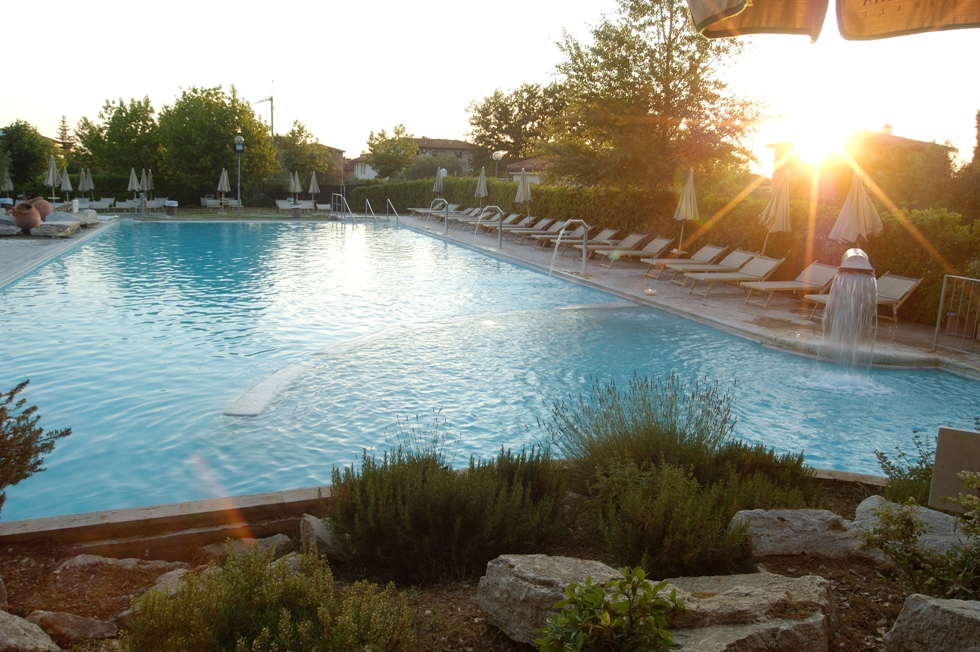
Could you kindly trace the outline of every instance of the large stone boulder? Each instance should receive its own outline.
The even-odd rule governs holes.
[[[202,552],[207,559],[218,561],[222,561],[231,555],[240,556],[246,556],[252,548],[257,546],[261,554],[267,554],[271,549],[274,560],[292,551],[294,546],[290,538],[284,534],[277,534],[273,536],[257,540],[253,538],[244,538],[224,543],[215,543],[203,547]]]
[[[75,569],[86,569],[96,566],[101,566],[124,570],[132,570],[137,569],[158,571],[162,573],[178,568],[189,568],[188,564],[181,562],[170,562],[159,560],[144,560],[133,558],[118,559],[88,554],[80,554],[61,563],[54,573]]]
[[[565,597],[564,590],[570,584],[583,582],[589,575],[595,583],[603,583],[621,576],[620,572],[600,562],[537,554],[533,555],[503,555],[488,563],[486,574],[479,582],[477,600],[489,623],[496,626],[513,640],[531,644],[537,636],[532,631],[544,627],[553,613],[554,604]]]
[[[962,532],[958,530],[955,517],[945,513],[919,506],[912,506],[916,517],[925,525],[926,531],[919,540],[919,546],[923,548],[930,548],[940,553],[944,553],[954,546],[961,547],[967,542]],[[878,524],[878,518],[875,514],[875,510],[890,509],[899,509],[904,506],[886,500],[880,496],[871,496],[863,501],[857,508],[853,527],[859,531],[869,531]]]
[[[904,606],[892,629],[884,635],[884,652],[931,652],[941,650],[945,652],[980,652],[980,602],[957,600],[939,599],[913,593],[907,598]]]
[[[184,579],[190,571],[183,568],[179,568],[159,576],[149,590],[155,590],[163,593],[167,595],[173,595],[176,593]]]
[[[5,222],[0,222],[0,236],[12,236],[21,235],[23,232],[21,228],[11,223]]]
[[[843,558],[850,555],[863,554],[859,547],[860,541],[851,523],[827,510],[804,509],[792,510],[788,509],[770,510],[741,510],[732,518],[731,527],[738,527],[748,521],[747,536],[751,543],[754,554],[759,557],[778,555],[807,554],[824,556],[830,558]]]
[[[94,619],[82,617],[68,613],[42,611],[38,610],[28,615],[27,620],[42,628],[55,641],[61,645],[70,646],[77,642],[84,640],[101,640],[117,637],[117,628],[115,624]]]
[[[304,514],[300,522],[300,533],[303,551],[307,553],[314,553],[343,561],[349,559],[350,554],[345,540],[336,531],[328,519],[320,519],[308,514]]]
[[[61,211],[53,212],[44,219],[44,223],[65,222],[78,222],[83,226],[88,226],[98,222],[97,213],[89,209],[85,209],[76,213],[72,213]]]
[[[79,221],[56,221],[52,222],[44,222],[40,225],[31,229],[31,235],[45,237],[69,237],[75,234],[80,226]]]
[[[35,624],[4,611],[0,611],[0,652],[58,652],[62,649],[58,647],[48,634]]]

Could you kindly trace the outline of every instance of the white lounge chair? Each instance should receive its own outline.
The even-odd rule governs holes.
[[[749,290],[746,299],[746,303],[754,303],[766,309],[776,292],[793,292],[802,295],[808,292],[820,292],[828,288],[839,268],[835,266],[814,262],[802,271],[794,281],[750,281],[740,283],[741,287]],[[768,293],[767,299],[763,302],[750,302],[753,292]]]
[[[880,316],[897,323],[898,319],[897,314],[899,309],[919,285],[923,282],[923,278],[914,278],[895,275],[887,272],[877,279],[877,305],[891,308],[892,316],[882,315]],[[825,307],[830,295],[826,294],[806,294],[803,299],[813,302],[814,306],[809,317],[814,319],[816,311]]]
[[[749,261],[758,255],[758,253],[741,250],[736,250],[729,253],[717,263],[702,263],[693,261],[689,259],[683,259],[672,262],[664,266],[664,271],[672,271],[671,282],[685,287],[688,280],[683,273],[690,272],[736,272]]]
[[[744,281],[765,281],[786,259],[778,259],[762,256],[757,256],[747,263],[738,272],[686,272],[685,276],[695,281],[689,293],[705,298],[717,283],[739,284]],[[700,282],[708,283],[703,293],[694,292]]]
[[[673,263],[680,263],[686,260],[693,263],[704,264],[711,264],[721,257],[727,249],[727,246],[711,245],[705,245],[691,256],[688,260],[676,257],[641,258],[640,262],[647,263],[648,267],[647,271],[645,275],[658,280],[663,273],[666,265]]]

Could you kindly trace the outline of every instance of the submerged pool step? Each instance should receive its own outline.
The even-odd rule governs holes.
[[[285,387],[293,380],[300,375],[311,369],[311,365],[295,363],[286,366],[268,377],[247,391],[226,408],[223,414],[227,416],[234,416],[257,417]]]

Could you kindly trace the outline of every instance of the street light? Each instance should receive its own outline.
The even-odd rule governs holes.
[[[234,148],[238,161],[238,181],[237,186],[238,214],[240,218],[242,213],[241,194],[241,159],[244,149],[244,139],[241,135],[237,135],[234,140]]]
[[[495,162],[495,179],[499,179],[498,166],[499,162],[505,153],[504,151],[495,151],[492,155],[492,157]]]

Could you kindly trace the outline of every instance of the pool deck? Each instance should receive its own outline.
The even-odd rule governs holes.
[[[329,497],[327,487],[78,514],[0,523],[0,543],[53,537],[70,544],[67,551],[159,558],[167,558],[204,541],[221,540],[240,531],[243,525],[265,521],[268,528],[296,525],[300,514],[315,510],[321,497]],[[745,291],[732,286],[716,287],[705,300],[689,294],[688,290],[668,281],[645,278],[646,264],[619,261],[610,269],[600,268],[597,261],[589,261],[584,279],[581,275],[581,258],[557,257],[552,268],[552,250],[535,250],[533,245],[505,241],[499,250],[496,237],[451,228],[446,236],[442,224],[409,217],[400,219],[401,226],[506,260],[614,293],[639,304],[653,306],[772,347],[814,356],[821,337],[820,323],[809,320],[809,310],[790,297],[777,295],[767,309],[745,303]],[[938,368],[980,379],[979,355],[942,350],[931,352],[934,329],[923,325],[880,321],[874,358],[878,364]],[[69,239],[22,237],[0,239],[0,287],[30,273],[39,266],[111,226],[111,222],[96,225]],[[817,469],[817,477],[882,485],[884,478]],[[253,535],[262,536],[264,532],[252,528]]]

